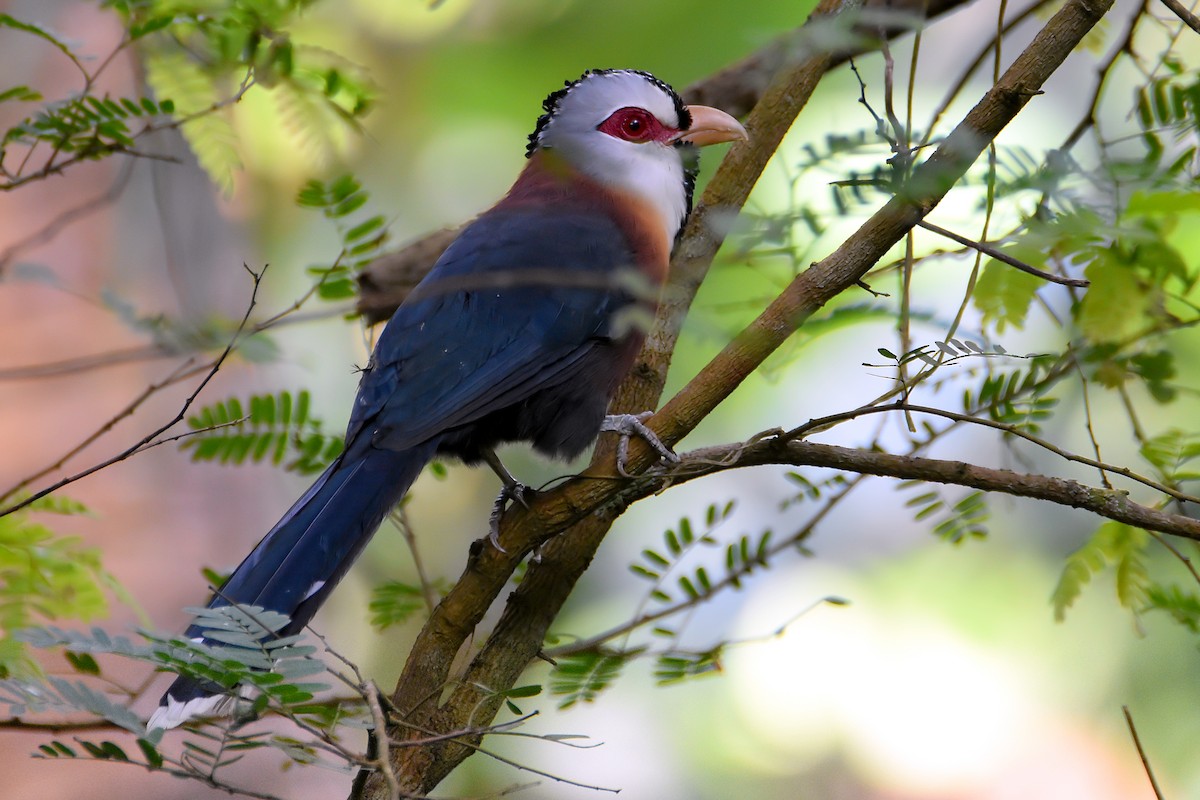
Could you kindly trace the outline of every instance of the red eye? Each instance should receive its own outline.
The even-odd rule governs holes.
[[[667,131],[657,118],[643,109],[634,107],[627,107],[618,110],[598,126],[598,130],[614,137],[636,143],[640,143],[662,138]]]

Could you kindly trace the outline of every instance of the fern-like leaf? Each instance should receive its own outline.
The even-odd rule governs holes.
[[[227,195],[232,193],[234,173],[240,170],[242,165],[236,146],[237,138],[230,120],[218,106],[224,97],[219,83],[182,51],[161,49],[148,52],[145,61],[148,81],[159,98],[170,98],[179,117],[191,117],[182,126],[182,132],[198,161],[213,182]]]
[[[559,707],[565,709],[579,702],[591,702],[618,677],[621,671],[634,654],[609,651],[593,651],[569,655],[559,658],[551,676],[550,691],[554,694],[564,696]]]
[[[1139,612],[1146,602],[1150,585],[1143,552],[1149,540],[1149,535],[1144,531],[1119,522],[1109,521],[1102,525],[1085,544],[1069,556],[1051,597],[1056,620],[1062,621],[1070,608],[1092,578],[1110,566],[1115,569],[1117,596],[1121,605]]]
[[[193,461],[209,461],[237,465],[245,462],[283,464],[287,470],[310,474],[320,471],[342,451],[342,437],[323,433],[321,421],[310,416],[310,395],[305,389],[294,395],[286,391],[273,395],[255,395],[248,400],[248,411],[237,397],[204,407],[188,418],[188,426],[197,433],[181,441],[180,448],[191,451]]]

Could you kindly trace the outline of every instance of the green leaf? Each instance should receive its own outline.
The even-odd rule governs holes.
[[[174,20],[174,15],[162,15],[153,17],[140,23],[136,23],[130,26],[129,35],[131,40],[137,40],[157,31],[162,30],[169,26]]]
[[[1023,271],[993,259],[988,259],[976,284],[973,302],[983,315],[984,323],[994,326],[997,332],[1002,333],[1009,324],[1019,330],[1024,327],[1029,309],[1033,302],[1037,291],[1043,284],[1040,279]]]
[[[367,203],[369,199],[368,195],[364,192],[359,192],[341,201],[330,210],[330,216],[336,218],[345,217],[357,210]]]
[[[0,92],[0,102],[5,102],[10,100],[22,102],[34,102],[41,101],[43,98],[40,93],[25,86],[16,86]]]
[[[1193,633],[1200,633],[1200,598],[1194,592],[1186,591],[1177,586],[1164,587],[1153,585],[1146,590],[1147,610],[1157,610],[1166,612],[1177,622],[1187,628]]]
[[[231,123],[223,111],[213,110],[223,97],[215,80],[181,50],[153,50],[145,56],[147,79],[159,98],[170,98],[180,117],[191,117],[180,129],[201,166],[217,186],[227,195],[232,192],[234,173],[242,167],[236,146],[237,138]],[[160,105],[166,110],[166,100]]]
[[[89,675],[100,675],[100,668],[94,657],[89,654],[83,653],[74,653],[68,651],[65,655],[69,663],[76,672]]]
[[[629,654],[613,652],[584,652],[561,657],[551,674],[550,687],[551,693],[564,696],[559,708],[567,708],[578,702],[591,702],[618,677],[629,658]]]
[[[1120,604],[1137,612],[1146,600],[1150,585],[1144,561],[1143,552],[1150,538],[1146,531],[1118,522],[1110,521],[1102,524],[1089,541],[1069,556],[1051,598],[1057,620],[1062,622],[1067,611],[1093,577],[1109,566],[1115,567],[1117,596]]]
[[[1100,343],[1121,341],[1144,326],[1150,302],[1149,296],[1130,265],[1107,249],[1101,251],[1084,272],[1090,285],[1080,305],[1076,322],[1090,341]]]
[[[151,742],[143,738],[138,738],[137,743],[146,761],[147,765],[154,769],[162,768],[164,762],[163,756]]]
[[[395,581],[391,581],[374,587],[369,607],[371,614],[371,624],[380,630],[405,622],[416,613],[425,609],[425,601],[421,588]]]

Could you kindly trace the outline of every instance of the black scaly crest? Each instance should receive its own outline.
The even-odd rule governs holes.
[[[572,90],[591,76],[621,73],[629,73],[639,75],[668,94],[672,100],[681,125],[685,129],[691,126],[691,118],[682,99],[672,86],[646,71],[630,69],[591,69],[586,71],[575,81],[566,81],[563,88],[549,94],[542,104],[545,113],[539,117],[535,129],[529,136],[526,157],[531,157],[538,145],[542,132],[556,113],[561,102]]]

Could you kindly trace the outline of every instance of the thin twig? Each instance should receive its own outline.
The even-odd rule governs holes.
[[[365,687],[364,695],[371,713],[374,724],[374,740],[378,749],[375,754],[374,766],[382,775],[387,784],[391,800],[401,800],[402,792],[391,764],[389,741],[387,734],[387,720],[379,700],[380,691],[373,682],[369,682]]]
[[[75,722],[60,721],[30,722],[17,717],[0,721],[0,729],[56,734],[96,731],[125,731],[123,727],[105,719],[97,719]]]
[[[406,503],[401,503],[390,512],[390,517],[399,530],[407,545],[417,574],[423,598],[428,612],[432,614],[439,598],[438,593],[426,570],[417,540],[409,521]]]
[[[1157,800],[1164,800],[1164,797],[1154,775],[1150,764],[1142,745],[1130,712],[1128,706],[1123,705],[1122,709],[1127,725],[1143,766],[1145,773],[1148,778]]]
[[[1200,18],[1189,10],[1178,0],[1162,0],[1163,4],[1167,6],[1177,17],[1196,33],[1200,33]]]
[[[25,478],[2,494],[0,498],[11,497],[39,479],[60,469],[72,458],[111,430],[122,420],[130,416],[151,397],[159,391],[180,381],[211,368],[211,362],[195,367],[193,359],[189,359],[162,380],[149,386],[121,410],[78,444],[74,446],[52,464]],[[16,511],[18,507],[13,507],[0,511],[0,516]]]
[[[5,368],[0,368],[0,381],[26,380],[77,375],[91,370],[156,359],[174,357],[181,354],[169,350],[158,344],[152,344],[113,350],[97,354],[76,357],[52,362]]]
[[[1081,288],[1087,288],[1090,284],[1089,280],[1063,277],[1039,269],[1023,262],[986,243],[974,241],[937,225],[926,220],[922,220],[917,223],[918,226],[949,239],[965,247],[976,250],[996,260],[1052,283]]]
[[[243,265],[253,281],[251,296],[245,312],[234,334],[222,352],[213,362],[204,377],[183,403],[174,417],[166,423],[145,436],[132,446],[112,457],[61,480],[0,511],[0,517],[10,514],[64,487],[107,467],[124,460],[144,449],[157,438],[186,417],[187,412],[199,395],[220,369],[239,341],[257,301],[257,295],[266,266],[258,273]]]

